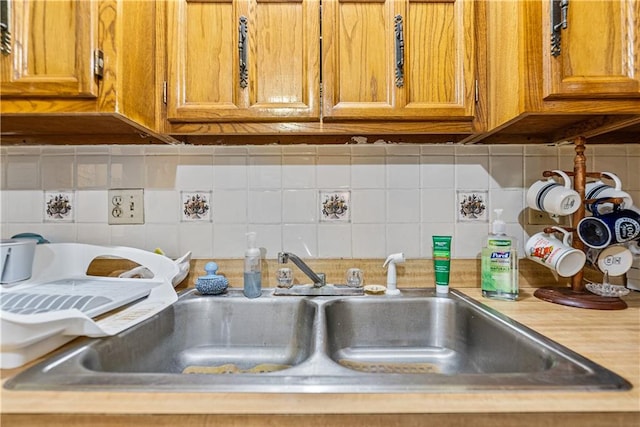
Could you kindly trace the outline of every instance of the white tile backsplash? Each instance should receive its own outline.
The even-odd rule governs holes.
[[[518,239],[521,249],[529,231],[536,228],[525,224],[524,196],[529,185],[542,177],[542,171],[562,168],[572,170],[575,151],[572,146],[519,145],[472,146],[367,143],[342,145],[238,146],[5,146],[1,147],[2,164],[0,225],[3,239],[23,231],[40,233],[53,242],[70,241],[130,246],[151,250],[159,247],[171,256],[179,256],[191,249],[196,258],[242,257],[246,246],[246,231],[257,231],[259,246],[265,249],[267,258],[276,258],[278,251],[287,250],[306,258],[385,258],[389,253],[403,251],[409,257],[432,258],[431,235],[453,235],[453,256],[457,258],[476,258],[481,244],[489,230],[490,222],[457,222],[456,192],[482,191],[487,193],[490,220],[493,216],[492,209],[500,207],[509,233]],[[640,205],[640,147],[628,145],[586,147],[588,170],[611,170],[623,179],[623,186]],[[145,225],[108,225],[108,188],[145,188]],[[75,221],[71,223],[43,223],[43,189],[72,191],[75,195]],[[350,192],[350,222],[321,222],[319,207],[320,191]],[[211,221],[184,222],[180,220],[181,207],[180,193],[191,191],[211,192]]]
[[[212,205],[212,214],[213,222],[217,224],[246,224],[248,216],[248,190],[229,190],[224,189],[213,192]]]
[[[315,223],[318,218],[318,192],[314,190],[284,190],[282,194],[282,222],[287,223]]]
[[[109,181],[109,154],[105,155],[79,155],[76,157],[77,169],[77,189],[106,189]]]
[[[350,154],[346,154],[341,156],[318,156],[317,176],[317,184],[319,188],[332,189],[336,189],[349,188],[351,184],[351,161]]]
[[[108,195],[108,191],[104,190],[100,190],[96,191],[76,191],[76,221],[80,223],[106,224],[108,221],[108,208],[109,204]]]
[[[386,258],[387,254],[386,245],[386,228],[385,224],[352,224],[352,250],[354,258]]]
[[[462,156],[456,156],[455,177],[456,188],[460,190],[485,190],[489,189],[489,157],[481,155],[471,156],[466,155]]]
[[[46,190],[53,190],[61,188],[73,188],[76,182],[75,179],[75,157],[72,153],[71,155],[43,155],[40,161],[42,188]]]
[[[318,258],[347,258],[351,257],[352,249],[351,226],[347,224],[331,224],[323,223],[318,225]]]
[[[358,189],[383,189],[386,185],[386,179],[385,156],[359,156],[352,158],[351,175],[351,188]]]
[[[173,224],[179,222],[181,217],[182,205],[178,192],[171,190],[146,190],[144,193],[144,210],[145,224]]]
[[[214,186],[214,175],[213,160],[212,156],[180,156],[180,164],[177,165],[176,176],[176,189],[190,189],[213,190]]]
[[[420,190],[416,189],[411,190],[399,189],[386,191],[387,199],[387,223],[418,223],[420,220]]]
[[[373,223],[384,224],[386,221],[386,191],[382,189],[376,190],[351,190],[351,221],[354,223]]]
[[[420,173],[419,156],[389,156],[387,163],[387,189],[391,190],[396,189],[412,189],[419,188],[420,182]]]
[[[111,155],[109,188],[143,188],[145,185],[145,157],[142,155],[128,155]]]
[[[280,189],[282,185],[282,160],[281,156],[267,155],[257,155],[249,158],[249,188],[254,189]]]
[[[294,253],[300,257],[318,257],[317,243],[318,227],[316,224],[284,224],[282,227],[282,240],[283,250]]]
[[[279,190],[251,190],[249,193],[248,216],[250,223],[259,224],[273,224],[275,223],[280,224],[282,221],[282,192]]]
[[[449,189],[437,189],[430,188],[421,190],[420,199],[421,197],[421,216],[420,221],[430,223],[440,223],[450,221],[451,219],[456,217],[456,210],[457,206],[456,201],[456,193]]]
[[[6,189],[13,190],[33,190],[42,188],[40,178],[41,178],[40,169],[40,157],[29,155],[13,155],[9,154],[7,157],[6,175]]]
[[[415,223],[409,224],[387,224],[386,229],[386,253],[388,254],[402,252],[404,253],[406,258],[416,258],[420,257],[420,225]]]
[[[179,235],[178,254],[175,256],[181,256],[188,251],[192,251],[192,258],[208,258],[213,251],[214,233],[213,234],[214,227],[212,223],[208,222],[182,222],[179,227]]]
[[[230,155],[216,155],[213,160],[214,164],[213,173],[214,171],[214,180],[215,189],[248,189],[248,172],[249,168],[247,165],[248,159],[246,156]]]
[[[237,258],[242,257],[246,249],[246,239],[247,227],[243,224],[214,224],[213,228],[212,247],[212,252],[208,257],[221,258],[235,257]],[[265,237],[262,233],[258,233],[256,242],[259,247],[263,247],[265,243]],[[187,240],[185,244],[189,243]]]
[[[316,173],[315,156],[297,156],[287,155],[283,157],[282,176],[282,187],[286,189],[316,189]]]

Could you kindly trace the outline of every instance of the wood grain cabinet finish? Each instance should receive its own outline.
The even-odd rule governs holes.
[[[83,144],[167,142],[172,140],[157,133],[161,116],[161,105],[157,98],[156,29],[155,3],[150,1],[122,0],[9,0],[7,3],[10,17],[11,53],[0,55],[1,72],[0,85],[3,143],[64,143]],[[102,66],[102,76],[95,75],[95,67],[99,61]],[[103,57],[100,61],[96,56],[98,50]]]
[[[79,97],[96,98],[98,93],[98,84],[93,72],[93,53],[97,46],[97,1],[56,0],[46,1],[10,0],[10,30],[12,39],[10,55],[0,55],[2,74],[0,81],[0,88],[3,97],[46,97],[69,98]]]
[[[167,3],[167,117],[169,121],[189,122],[228,121],[319,120],[319,0],[175,0]]]
[[[492,0],[486,3],[488,69],[488,135],[483,135],[481,140],[488,143],[507,142],[557,142],[580,134],[589,138],[617,129],[637,129],[640,124],[640,0],[569,0],[566,4],[566,28],[557,20],[552,24],[552,3],[562,4],[562,0],[529,0],[507,1]],[[640,142],[631,130],[618,134],[621,138],[612,137],[610,142]],[[558,25],[556,35],[552,36],[553,25]],[[506,137],[491,134],[497,131]],[[553,41],[560,43],[553,48]]]
[[[475,131],[476,65],[475,0],[322,0],[231,0],[180,0],[166,3],[167,133],[191,136],[214,134],[305,134],[320,135],[364,133],[420,133],[444,135],[440,139],[458,141]],[[246,82],[243,82],[241,44],[245,39],[239,29],[244,18],[247,26]],[[397,80],[397,62],[402,61],[400,85]]]
[[[474,116],[475,96],[475,35],[474,2],[462,0],[328,0],[323,3],[323,118],[328,119],[393,119],[416,120],[445,119],[471,120]],[[399,85],[396,77],[399,62],[403,80]],[[403,49],[398,53],[397,41],[400,37]]]
[[[571,0],[568,4],[566,16],[566,28],[559,30],[560,38],[560,50],[557,55],[549,55],[550,49],[545,49],[543,99],[582,98],[598,99],[617,98],[640,98],[640,66],[638,62],[640,51],[640,3],[636,0]],[[544,2],[543,17],[551,17],[550,2]],[[543,45],[551,45],[551,31],[546,31]]]

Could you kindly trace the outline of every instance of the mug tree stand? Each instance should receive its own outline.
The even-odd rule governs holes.
[[[542,300],[562,305],[580,308],[604,310],[619,310],[627,308],[627,304],[621,299],[617,297],[604,297],[590,292],[585,288],[584,271],[582,270],[571,277],[571,286],[557,287],[544,287],[536,290],[533,295]],[[579,137],[574,141],[576,154],[574,161],[574,168],[573,172],[566,171],[567,175],[574,177],[574,188],[580,195],[582,202],[578,210],[573,214],[572,223],[575,227],[585,216],[585,205],[595,200],[585,200],[586,177],[601,178],[600,173],[586,171],[586,158],[584,154],[586,141],[585,137]],[[584,243],[578,238],[576,228],[565,228],[573,233],[573,247],[584,251]],[[549,177],[555,174],[550,171],[545,171],[542,176]],[[610,199],[614,203],[621,203],[620,199]],[[550,227],[544,232],[553,232]]]

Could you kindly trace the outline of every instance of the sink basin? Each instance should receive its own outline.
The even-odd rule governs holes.
[[[299,364],[310,356],[312,349],[312,328],[316,307],[308,301],[300,299],[259,299],[252,301],[242,298],[222,298],[202,297],[187,299],[163,313],[155,320],[142,327],[130,329],[119,336],[97,342],[92,346],[92,350],[82,361],[84,366],[94,371],[134,373],[196,373],[200,372],[219,373],[231,373],[252,370],[256,372],[282,370]]]
[[[537,340],[523,340],[521,334],[515,333],[510,324],[498,321],[489,314],[479,312],[473,307],[448,298],[420,297],[408,300],[398,299],[356,299],[335,301],[326,306],[327,328],[327,340],[330,357],[340,365],[363,372],[412,374],[435,373],[450,375],[471,374],[532,374],[556,369],[564,362]],[[582,368],[565,363],[564,369],[573,374],[578,374]]]
[[[19,374],[5,383],[6,388],[22,390],[98,390],[127,391],[361,393],[456,392],[479,390],[627,390],[631,384],[615,374],[455,290],[444,296],[437,296],[432,289],[404,289],[401,296],[295,297],[273,295],[273,290],[264,290],[261,299],[246,299],[240,290],[229,289],[223,296],[202,296],[194,290],[184,292],[176,303],[155,316],[116,336],[102,339],[85,339],[74,348],[59,353]]]

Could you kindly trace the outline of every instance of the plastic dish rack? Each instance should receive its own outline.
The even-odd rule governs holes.
[[[114,335],[154,315],[178,299],[172,281],[182,273],[179,265],[165,256],[137,249],[125,247],[109,247],[72,243],[37,245],[33,263],[33,273],[30,279],[0,288],[0,368],[5,369],[18,367],[55,349],[78,336],[101,337]],[[97,257],[121,258],[133,261],[149,270],[151,277],[133,278],[87,276],[86,272],[90,264]]]

